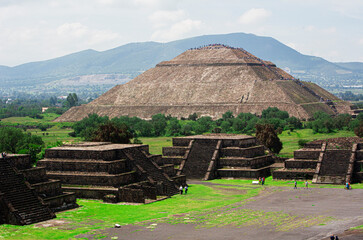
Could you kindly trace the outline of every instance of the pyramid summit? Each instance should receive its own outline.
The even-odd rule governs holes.
[[[235,48],[219,44],[214,44],[202,47],[190,49],[171,60],[161,62],[153,68],[146,71],[126,84],[116,86],[88,104],[72,108],[62,115],[55,121],[78,121],[92,113],[112,118],[124,115],[135,116],[147,119],[156,114],[161,113],[177,117],[187,117],[191,114],[196,113],[200,116],[210,116],[214,118],[220,118],[227,110],[235,113],[248,112],[259,114],[268,107],[275,107],[288,112],[291,116],[308,119],[317,111],[323,111],[329,114],[348,113],[350,109],[350,105],[313,83],[300,81],[284,71],[271,62],[263,60],[240,48]]]

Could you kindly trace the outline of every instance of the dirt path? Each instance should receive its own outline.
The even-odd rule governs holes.
[[[110,239],[133,239],[137,240],[160,239],[186,240],[191,239],[209,240],[216,239],[244,239],[248,240],[269,239],[287,240],[294,239],[303,239],[316,240],[325,239],[332,234],[337,234],[342,240],[363,239],[363,231],[344,231],[354,226],[363,225],[363,189],[356,189],[349,191],[342,189],[316,188],[295,190],[291,188],[281,187],[266,187],[262,194],[250,199],[247,203],[234,205],[233,209],[223,210],[218,214],[222,214],[221,219],[209,213],[208,218],[218,226],[208,227],[203,223],[197,221],[188,223],[176,224],[170,224],[159,222],[151,224],[147,227],[133,225],[123,226],[119,229],[113,228],[102,230],[98,234],[105,235]],[[220,221],[227,221],[231,215],[240,216],[240,220],[253,217],[252,221],[231,223],[223,227]],[[191,184],[203,184],[211,186],[234,186],[221,184],[192,182]],[[77,237],[93,237],[89,235],[81,235]],[[191,216],[197,220],[199,216]]]

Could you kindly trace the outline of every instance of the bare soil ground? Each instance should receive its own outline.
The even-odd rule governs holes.
[[[210,227],[206,227],[197,222],[172,224],[160,222],[151,227],[146,226],[129,225],[118,228],[105,229],[97,233],[97,235],[79,235],[78,237],[96,238],[102,235],[108,237],[104,239],[120,239],[124,240],[129,239],[141,240],[168,239],[178,240],[197,239],[203,240],[222,239],[230,240],[239,239],[251,239],[255,240],[262,239],[276,239],[280,240],[301,239],[307,239],[311,240],[320,239],[329,239],[329,236],[333,234],[344,240],[363,239],[363,230],[349,230],[351,227],[363,225],[363,189],[356,189],[350,190],[326,188],[296,189],[284,187],[266,187],[263,192],[246,203],[241,203],[236,205],[231,209],[226,209],[227,213],[226,218],[230,215],[239,211],[257,212],[261,212],[266,215],[266,221],[263,221],[263,217],[248,223],[237,225],[229,224],[224,226]],[[285,220],[275,223],[273,218],[267,216],[269,213],[276,214],[276,218],[282,215],[291,219],[291,224]],[[214,184],[207,183],[209,186]],[[271,224],[267,221],[272,221]]]

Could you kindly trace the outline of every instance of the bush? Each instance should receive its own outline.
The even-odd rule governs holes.
[[[269,124],[256,124],[256,138],[264,145],[268,148],[274,153],[278,154],[281,151],[282,147],[282,143],[276,133],[273,127],[273,125]]]
[[[109,122],[99,125],[92,135],[91,141],[101,142],[105,142],[120,143],[126,144],[130,143],[130,139],[133,137],[132,135],[125,124],[118,125],[110,121],[107,121]]]

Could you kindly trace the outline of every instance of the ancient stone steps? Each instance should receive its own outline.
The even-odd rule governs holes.
[[[308,159],[306,160],[316,159],[316,161],[319,157],[321,150],[322,149],[313,149],[308,148],[304,149],[301,149],[294,151],[294,159]]]
[[[296,168],[295,169],[299,168],[304,169],[316,169],[316,168],[318,161],[319,160],[309,159],[293,159],[293,158],[285,161],[284,166],[285,168],[292,169]]]
[[[306,168],[302,169],[279,169],[274,171],[273,174],[273,178],[276,179],[312,179],[315,173],[315,169],[309,169]]]
[[[96,199],[104,199],[104,196],[111,194],[118,196],[119,192],[119,189],[114,187],[106,186],[100,186],[84,185],[80,186],[70,185],[65,184],[63,187],[64,190],[74,192],[77,197],[77,198]]]
[[[14,168],[9,164],[7,160],[0,158],[0,192],[3,196],[3,206],[7,206],[6,207],[5,211],[8,211],[8,215],[12,215],[15,217],[7,221],[15,221],[13,222],[8,222],[11,224],[16,224],[21,225],[30,224],[42,221],[48,220],[55,217],[55,216],[48,207],[43,204],[36,194],[34,190],[29,187],[30,185],[24,181],[24,178],[22,174],[18,174]],[[17,212],[13,210],[17,210]]]
[[[161,162],[157,162],[159,165],[164,164],[169,164],[180,165],[184,157],[185,156],[163,156]]]
[[[48,171],[47,174],[49,178],[56,179],[60,180],[62,184],[82,184],[86,183],[91,185],[110,186],[118,187],[133,182],[135,178],[135,172],[133,171],[117,174],[111,174],[104,172],[85,172],[65,171],[59,172],[61,171]]]
[[[217,169],[217,176],[221,178],[256,178],[268,176],[270,175],[270,166],[266,166],[258,169],[252,169],[248,167],[241,167]]]
[[[165,156],[184,156],[185,153],[188,148],[189,147],[176,146],[174,147],[163,147],[162,151],[162,155]]]
[[[244,167],[249,167],[253,169],[260,168],[269,165],[273,163],[272,155],[266,155],[262,156],[259,156],[251,158],[241,157],[227,157],[219,158],[219,165],[221,168],[228,167],[239,167],[237,166]]]
[[[27,181],[32,184],[33,184],[45,181],[47,180],[46,173],[46,169],[43,167],[32,167],[34,168],[25,169],[20,171],[24,176],[26,180]]]
[[[46,159],[38,161],[38,166],[43,166],[49,171],[68,171],[91,172],[106,172],[111,174],[115,173],[124,172],[126,171],[126,160],[124,159],[117,160],[111,161],[106,161],[90,159],[88,160],[84,159],[80,160],[70,159]]]
[[[260,145],[259,146],[247,147],[249,148],[232,147],[222,148],[220,152],[220,157],[229,157],[242,156],[248,158],[249,158],[266,155],[265,154],[265,150],[264,146]]]

